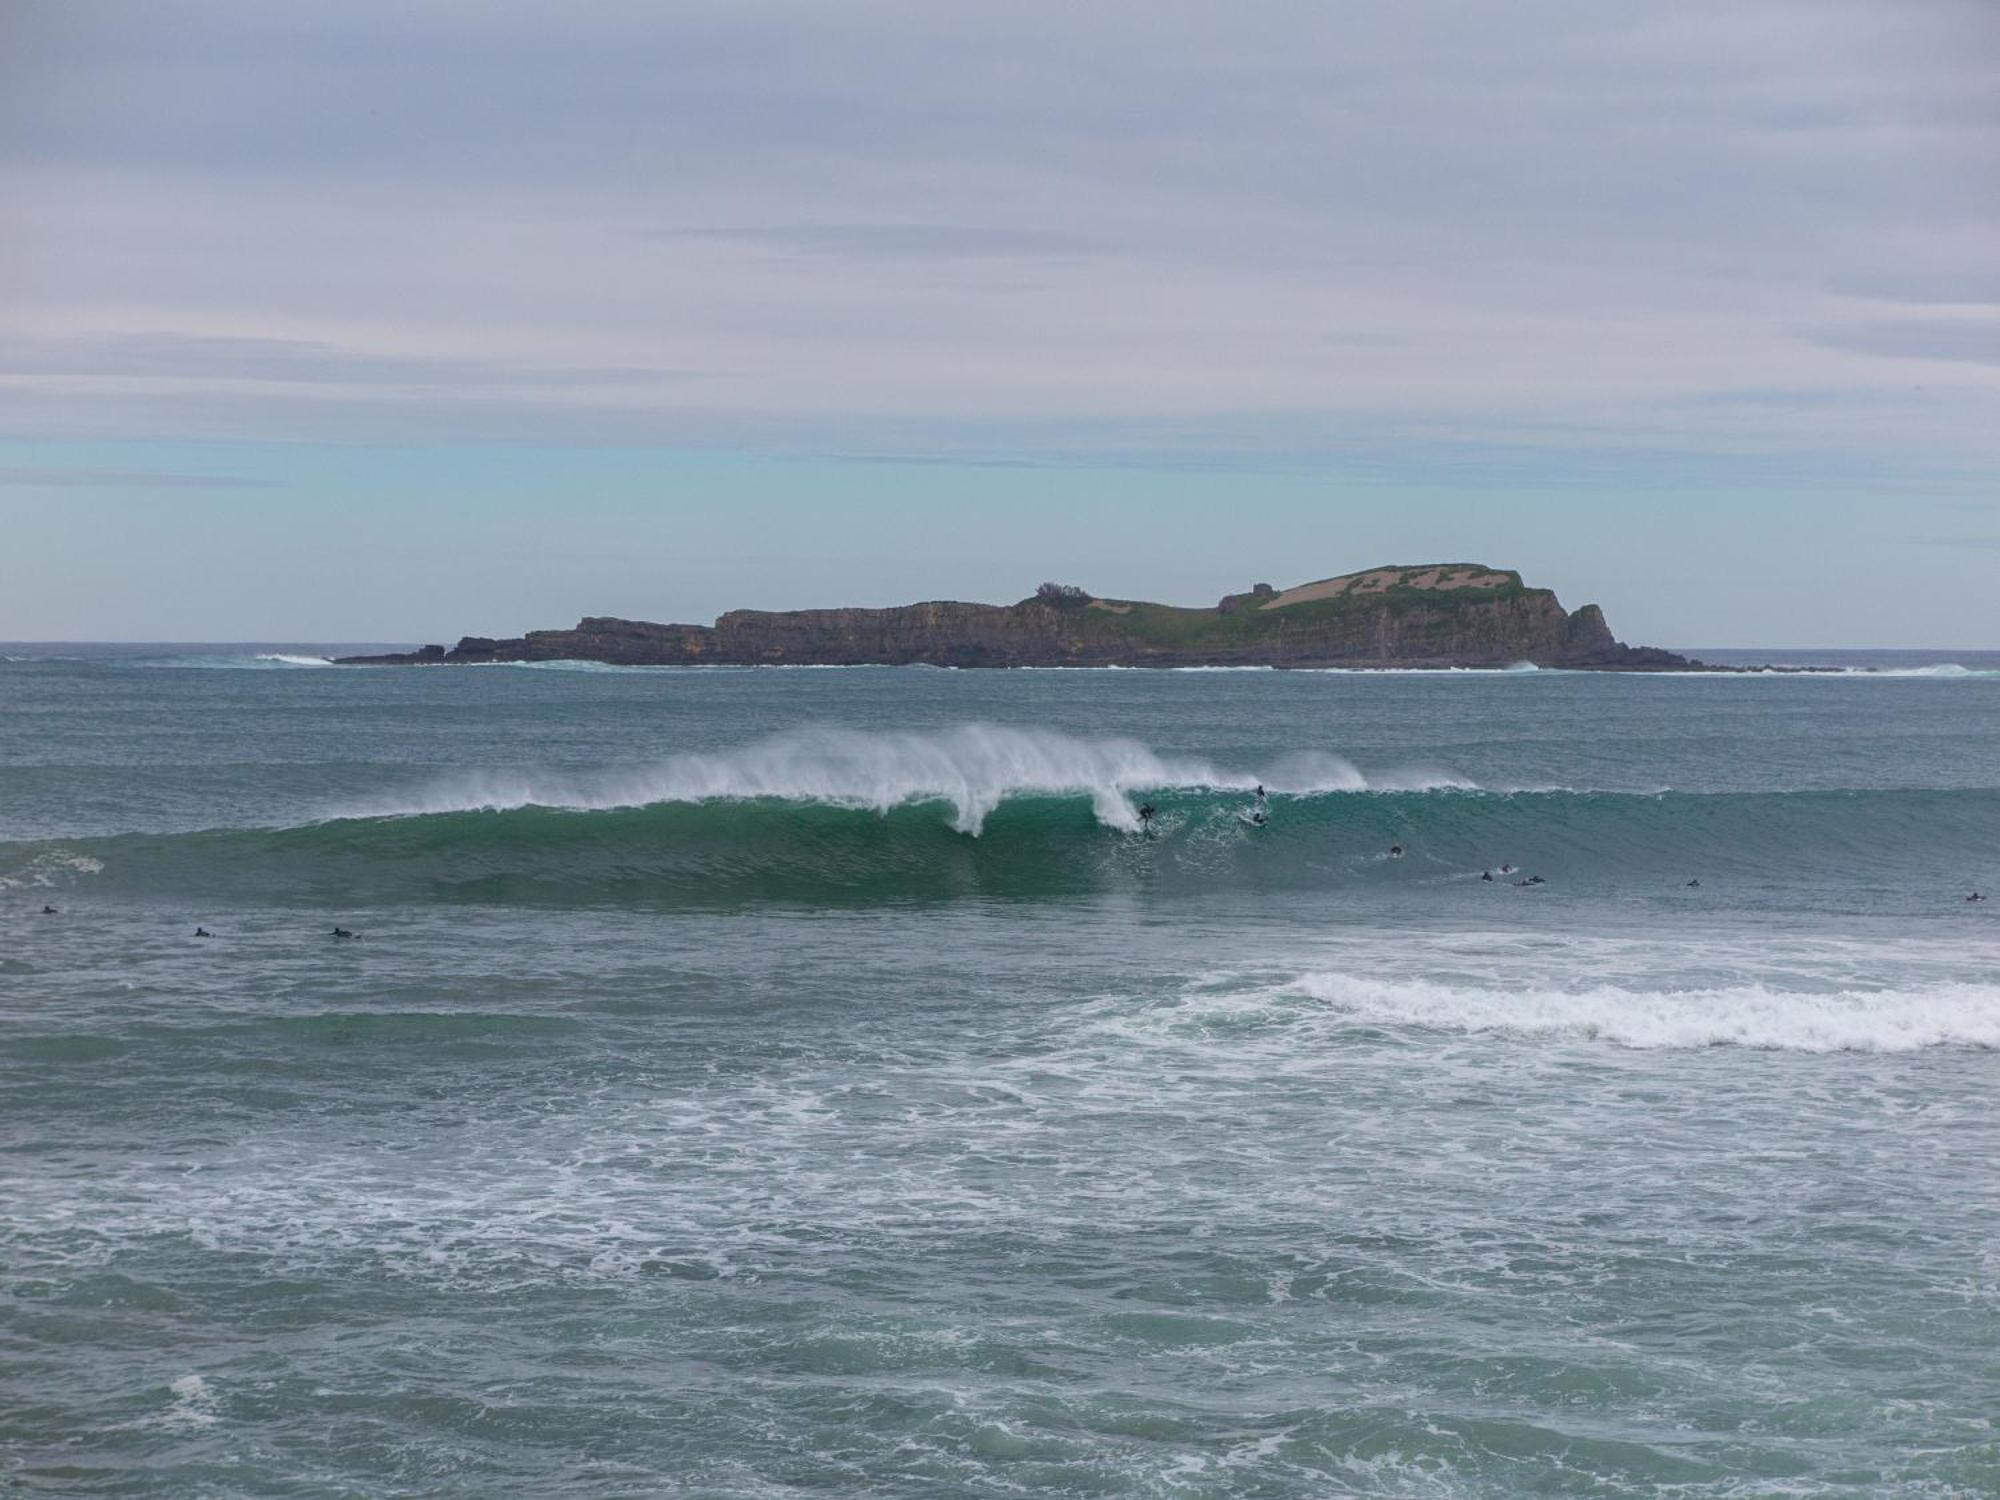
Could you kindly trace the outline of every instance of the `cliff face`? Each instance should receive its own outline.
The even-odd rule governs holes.
[[[1214,609],[1185,609],[1139,601],[1108,600],[1050,586],[1031,599],[1006,606],[937,601],[887,609],[730,611],[709,627],[587,617],[573,630],[541,630],[507,641],[467,636],[449,651],[438,645],[410,655],[347,659],[367,663],[459,663],[578,659],[624,664],[810,665],[929,664],[944,666],[1264,665],[1284,667],[1499,667],[1517,663],[1622,670],[1687,667],[1685,657],[1617,642],[1596,605],[1566,613],[1550,590],[1525,587],[1517,574],[1470,564],[1370,570],[1278,592],[1267,585],[1226,597]]]

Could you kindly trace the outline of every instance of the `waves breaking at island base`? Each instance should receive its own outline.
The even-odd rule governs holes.
[[[1585,669],[1540,665],[1524,660],[1503,665],[1451,666],[1096,665],[1040,665],[976,670],[928,663],[890,664],[763,663],[759,664],[631,664],[580,658],[559,657],[533,660],[494,660],[460,664],[501,671],[666,677],[682,674],[825,672],[924,672],[978,670],[1076,674],[1108,673],[1221,674],[1273,673],[1365,678],[1488,679],[1498,676],[1566,676]],[[1749,679],[1932,678],[1992,679],[2000,676],[1989,652],[1970,653],[1974,663],[1946,659],[1895,664],[1788,663],[1780,652],[1767,664],[1762,653],[1730,653],[1755,658],[1719,671],[1707,668],[1651,670],[1646,675],[1662,679],[1741,680]],[[352,670],[372,670],[308,651],[144,653],[106,664],[145,669],[216,670],[315,669],[339,665]],[[0,662],[31,663],[84,660],[40,651],[32,655],[0,654]]]

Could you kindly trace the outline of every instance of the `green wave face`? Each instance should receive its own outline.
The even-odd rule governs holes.
[[[0,845],[0,878],[17,887],[138,895],[179,894],[348,906],[364,901],[743,907],[765,902],[857,906],[985,899],[1034,901],[1119,892],[1160,899],[1261,891],[1362,891],[1418,901],[1429,887],[1504,885],[1540,873],[1549,892],[1680,891],[1691,878],[1714,890],[1810,890],[1818,901],[1951,877],[2000,841],[2000,792],[1986,790],[1732,793],[1485,792],[1457,790],[1272,794],[1264,826],[1245,821],[1256,804],[1247,792],[1186,789],[1131,796],[1158,809],[1150,830],[1107,825],[1100,796],[1026,793],[1001,800],[976,833],[960,831],[953,806],[942,799],[909,801],[886,810],[784,798],[717,799],[586,811],[535,807],[341,819],[281,829],[236,829]]]

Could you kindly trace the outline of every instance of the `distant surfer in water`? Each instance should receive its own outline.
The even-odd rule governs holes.
[[[1686,888],[1693,889],[1700,888],[1701,884],[1700,879],[1696,878],[1686,882]]]
[[[1255,788],[1254,794],[1257,801],[1261,804],[1265,802],[1267,798],[1266,790],[1260,782]]]
[[[214,936],[203,927],[198,925],[194,932],[193,936],[197,938],[209,938]]]
[[[48,915],[59,914],[59,909],[46,903],[42,909],[42,914]]]
[[[1968,902],[1982,902],[1986,899],[1982,893],[1974,891],[1964,899]]]
[[[1388,852],[1391,858],[1400,859],[1403,855],[1404,851],[1400,843],[1392,843]]]
[[[1515,882],[1516,887],[1533,887],[1546,883],[1545,879],[1539,875],[1534,875]]]
[[[1503,863],[1499,868],[1499,873],[1504,876],[1514,874],[1517,868],[1508,863]]]
[[[1150,837],[1152,829],[1152,822],[1156,815],[1156,809],[1152,804],[1148,803],[1140,806],[1137,810],[1136,815],[1142,830]]]
[[[1494,881],[1494,874],[1489,870],[1482,873],[1481,879],[1483,882],[1490,883]]]
[[[356,933],[339,926],[335,926],[332,930],[332,936],[336,939],[350,939],[355,937]]]

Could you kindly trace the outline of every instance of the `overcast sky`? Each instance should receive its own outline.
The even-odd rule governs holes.
[[[1621,636],[1661,644],[2000,646],[2000,13],[1993,0],[1543,0],[1281,4],[494,3],[0,0],[0,638],[420,640],[566,624],[585,612],[703,620],[726,607],[1020,598],[1045,577],[1185,603],[1390,562],[1486,560],[1605,607]]]

